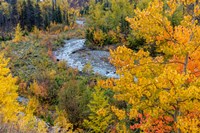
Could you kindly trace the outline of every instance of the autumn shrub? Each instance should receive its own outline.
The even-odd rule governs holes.
[[[120,38],[119,37],[118,33],[114,32],[116,31],[110,30],[107,34],[106,44],[114,44],[118,43]]]
[[[64,26],[64,31],[68,31],[70,29],[69,26]]]
[[[64,110],[59,110],[57,107],[56,109],[56,117],[54,121],[55,132],[64,132],[62,133],[67,132],[72,133],[73,131],[73,126],[68,119],[68,115],[67,114]],[[57,128],[59,127],[63,127],[61,129]]]
[[[98,47],[102,47],[105,43],[107,35],[107,34],[102,31],[101,29],[97,29],[97,30],[92,28],[90,30],[89,28],[86,32],[86,39],[87,39],[86,43],[89,47],[93,47],[97,46]]]
[[[33,36],[37,39],[39,39],[41,36],[41,31],[35,26],[34,26],[33,30],[32,34],[33,32]]]
[[[27,94],[28,93],[27,90],[27,86],[28,86],[26,82],[24,81],[17,81],[20,83],[16,83],[20,86],[19,87],[18,89],[19,93]]]
[[[65,36],[63,35],[58,35],[58,37],[57,35],[53,41],[53,50],[57,50],[56,49],[63,46],[65,42],[65,40],[64,42]]]
[[[1,52],[0,57],[0,96],[1,94],[0,101],[0,107],[1,105],[0,112],[0,118],[2,118],[2,121],[6,123],[12,122],[16,122],[17,120],[17,113],[22,110],[21,109],[19,104],[16,100],[18,96],[17,89],[18,91],[18,87],[16,84],[17,79],[12,77],[12,76],[8,67],[8,64],[9,60],[4,58],[4,56]]]
[[[63,60],[59,61],[58,61],[57,65],[59,69],[66,69],[67,65],[67,62]]]
[[[63,86],[60,90],[58,96],[59,94],[59,107],[67,112],[70,122],[77,126],[81,124],[84,118],[85,118],[88,116],[89,110],[87,104],[89,103],[91,95],[91,91],[88,87],[84,82],[78,81],[74,79],[71,79],[63,85]]]
[[[51,23],[48,29],[48,31],[52,34],[57,34],[61,32],[62,30],[63,32],[64,26],[65,25],[61,24]]]
[[[86,33],[86,43],[89,47],[93,48],[97,47],[101,47],[107,45],[116,44],[120,42],[125,42],[123,34],[122,34],[118,31],[113,30],[109,30],[104,32],[103,30],[99,29],[89,28],[88,30],[87,28],[85,35]]]
[[[17,99],[18,97],[18,93],[17,91],[18,87],[16,84],[16,78],[13,78],[11,74],[9,69],[7,68],[9,60],[5,59],[3,54],[0,54],[0,96],[1,94],[0,101],[0,107],[1,105],[0,112],[0,132],[6,132],[10,133],[21,132],[42,132],[46,133],[47,129],[44,121],[40,120],[39,122],[34,115],[35,110],[38,104],[36,99],[29,99],[28,105],[24,106],[18,103]]]
[[[86,30],[86,40],[87,38],[86,42],[91,43],[93,42],[93,38],[94,30],[93,28],[90,28]]]
[[[93,72],[93,68],[91,64],[89,63],[88,63],[84,65],[83,70],[84,73],[92,73]]]
[[[171,126],[174,122],[172,117],[170,116],[160,116],[157,118],[151,118],[151,116],[147,114],[138,114],[138,116],[134,121],[134,125],[132,125],[131,124],[130,129],[134,131],[139,131],[141,127],[143,124],[144,123],[152,122],[153,123],[152,125],[145,128],[144,131],[145,132],[149,133],[150,132],[172,132],[174,127]]]
[[[96,30],[95,30],[93,35],[94,39],[93,37],[94,41],[94,43],[99,46],[103,46],[104,42],[106,38],[106,34],[100,29]]]
[[[33,84],[30,85],[30,88],[31,90],[36,96],[45,98],[46,96],[47,98],[47,89],[48,91],[47,87],[44,83],[39,85],[35,80],[33,83]]]

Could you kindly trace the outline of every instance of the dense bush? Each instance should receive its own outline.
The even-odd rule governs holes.
[[[90,3],[89,14],[87,21],[88,30],[86,31],[86,35],[87,43],[96,46],[101,46],[109,44],[114,44],[119,43],[124,41],[124,37],[126,37],[129,32],[129,25],[127,21],[125,19],[128,15],[130,18],[134,14],[133,12],[134,4],[126,0],[118,0],[120,1],[110,0],[106,1],[96,2],[92,0]],[[120,34],[124,34],[124,36],[120,36]]]
[[[83,119],[87,118],[89,113],[89,109],[87,105],[89,102],[91,98],[91,92],[92,90],[88,87],[86,82],[80,81],[78,81],[74,79],[71,79],[67,82],[66,82],[60,90],[59,93],[59,107],[67,112],[69,120],[76,126],[80,126],[83,120]]]

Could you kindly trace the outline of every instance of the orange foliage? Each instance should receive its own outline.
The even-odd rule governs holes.
[[[19,85],[19,91],[25,94],[27,92],[26,88],[27,90],[27,83],[25,82],[20,82]]]
[[[173,118],[169,116],[160,116],[157,118],[153,118],[149,115],[148,114],[144,115],[140,113],[139,113],[137,118],[135,119],[140,122],[129,127],[133,130],[138,129],[142,126],[143,126],[144,123],[148,123],[149,121],[149,126],[144,128],[144,132],[147,133],[164,133],[173,131],[173,127],[171,127],[171,125],[173,122]]]
[[[30,86],[32,87],[30,87],[32,91],[36,96],[47,97],[48,93],[47,95],[47,90],[48,86],[44,83],[38,84],[35,80],[34,83]]]
[[[192,52],[188,58],[187,69],[188,69],[190,73],[190,77],[189,81],[190,81],[195,77],[199,77],[200,75],[200,55],[199,57],[200,50],[199,49],[195,50],[193,53]],[[182,57],[180,57],[174,56],[172,60],[170,62],[176,63],[178,65],[177,70],[181,73],[183,72],[185,63],[184,61],[186,60]]]
[[[200,127],[200,120],[199,122],[200,118],[200,112],[195,110],[196,111],[189,111],[191,112],[187,114],[186,113],[184,117],[180,118],[179,119],[179,123],[177,123],[177,128],[180,128],[183,133],[196,133],[200,131],[199,129]]]

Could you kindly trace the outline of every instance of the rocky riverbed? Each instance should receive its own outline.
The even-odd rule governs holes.
[[[109,59],[108,59],[110,55],[108,51],[96,50],[92,50],[86,47],[85,44],[85,39],[69,39],[71,40],[66,40],[65,43],[64,47],[61,48],[54,52],[54,54],[58,60],[65,60],[70,67],[78,69],[80,71],[82,71],[85,65],[89,63],[92,66],[94,74],[95,73],[97,73],[103,76],[116,78],[119,76],[114,72],[116,71],[114,66],[110,64]]]

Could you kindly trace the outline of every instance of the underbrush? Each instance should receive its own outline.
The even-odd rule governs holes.
[[[29,104],[29,99],[35,99],[34,106],[35,104],[35,109],[33,111],[34,116],[39,119],[43,120],[48,126],[48,130],[53,130],[57,126],[56,130],[67,132],[71,131],[76,132],[91,131],[90,126],[83,125],[84,121],[90,120],[90,115],[93,114],[92,108],[89,107],[95,100],[94,94],[96,93],[97,80],[98,81],[105,78],[100,76],[96,74],[92,74],[92,69],[89,64],[85,66],[83,72],[79,72],[78,70],[70,68],[65,61],[58,61],[54,55],[53,51],[63,46],[65,39],[75,38],[84,38],[84,28],[73,28],[69,30],[58,33],[53,32],[53,30],[45,32],[34,28],[34,31],[23,37],[21,41],[17,42],[10,41],[2,42],[0,46],[0,52],[5,53],[5,58],[10,58],[9,67],[11,71],[13,76],[17,77],[18,93],[21,97],[25,98]],[[109,90],[105,90],[101,89],[101,95],[99,95],[100,100],[102,95],[105,95],[101,102],[107,101],[112,105],[117,104],[113,97],[113,92]],[[102,108],[100,104],[98,110]]]
[[[93,85],[89,82],[99,77],[80,75],[78,71],[71,68],[67,67],[67,63],[63,61],[59,61],[58,62],[52,51],[62,46],[65,38],[69,37],[70,38],[74,36],[83,37],[82,31],[75,29],[71,30],[67,31],[57,34],[47,32],[37,31],[31,33],[27,36],[24,37],[22,41],[18,42],[9,41],[1,43],[0,47],[0,51],[4,53],[7,58],[10,58],[10,62],[9,67],[14,77],[18,77],[17,83],[19,87],[18,91],[19,95],[28,98],[35,97],[39,101],[39,105],[34,113],[38,117],[44,120],[52,126],[55,125],[56,113],[56,108],[62,110],[68,114],[68,117],[71,123],[75,126],[74,129],[80,127],[83,119],[87,118],[89,110],[87,106],[90,100]],[[74,112],[75,109],[78,112]]]

